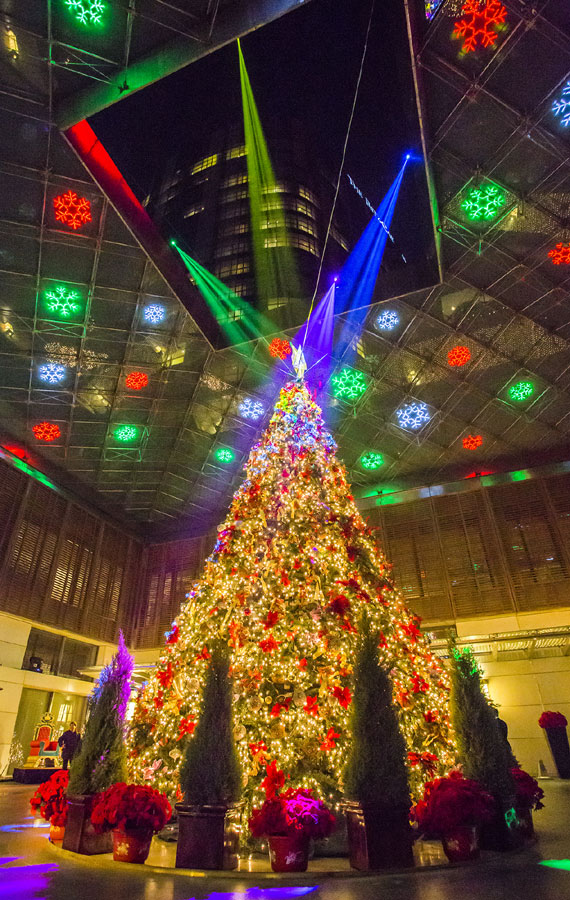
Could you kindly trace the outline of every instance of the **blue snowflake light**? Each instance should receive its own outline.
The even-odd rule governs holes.
[[[376,327],[378,331],[390,331],[394,330],[400,321],[398,314],[393,310],[385,310],[379,314],[376,320]]]
[[[58,384],[66,377],[67,371],[66,367],[57,363],[51,362],[40,366],[38,370],[38,376],[41,381],[51,384]]]
[[[568,81],[562,90],[561,97],[553,101],[552,112],[555,117],[559,119],[560,124],[564,127],[568,127],[570,124],[570,81]]]
[[[166,315],[166,310],[164,306],[160,304],[150,304],[144,307],[144,317],[145,321],[151,324],[157,324],[163,321]]]
[[[257,421],[262,416],[265,411],[265,409],[261,402],[248,397],[241,402],[238,407],[238,412],[242,418]]]
[[[431,415],[425,403],[412,403],[404,406],[397,410],[396,414],[398,419],[398,423],[401,428],[411,430],[418,430],[430,420]]]

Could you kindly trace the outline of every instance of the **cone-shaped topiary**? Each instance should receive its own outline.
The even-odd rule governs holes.
[[[89,716],[85,730],[81,751],[71,764],[68,791],[69,795],[93,794],[104,790],[115,783],[125,781],[127,777],[124,725],[126,709],[130,694],[133,659],[126,647],[122,632],[120,632],[117,652],[110,663],[104,668],[89,698]]]
[[[352,742],[351,751],[344,773],[344,791],[347,798],[362,803],[376,803],[409,809],[411,803],[406,764],[406,749],[392,697],[392,686],[387,673],[379,664],[379,633],[371,628],[367,617],[363,617],[360,629],[360,636],[355,665],[355,682],[351,720]]]
[[[202,697],[199,720],[193,736],[188,743],[180,774],[180,785],[187,804],[198,805],[231,804],[239,799],[241,791],[241,772],[233,735],[232,692],[232,681],[229,673],[230,661],[227,647],[218,641],[213,646]]]
[[[478,782],[495,797],[503,813],[512,807],[515,794],[514,783],[510,772],[511,762],[507,744],[500,732],[495,711],[483,693],[481,685],[481,672],[470,648],[459,649],[452,644],[450,650],[452,692],[451,697],[451,715],[464,775]]]

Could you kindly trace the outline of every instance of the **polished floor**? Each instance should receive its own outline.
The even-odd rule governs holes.
[[[462,866],[429,868],[411,873],[361,877],[356,875],[330,877],[318,871],[294,880],[270,880],[261,873],[223,877],[209,876],[191,877],[149,868],[99,862],[95,859],[71,858],[48,844],[47,827],[38,827],[37,821],[30,817],[27,804],[31,791],[29,787],[10,783],[0,784],[0,900],[291,900],[305,895],[318,900],[463,900],[570,900],[570,782],[544,781],[546,807],[534,817],[541,840],[532,848],[516,853],[499,855],[489,854],[480,862]]]

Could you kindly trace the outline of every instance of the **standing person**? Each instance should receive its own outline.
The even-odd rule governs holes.
[[[69,764],[79,749],[81,744],[81,739],[80,735],[76,730],[76,722],[70,722],[69,727],[60,737],[57,744],[62,748],[61,756],[62,756],[63,769],[66,770]]]

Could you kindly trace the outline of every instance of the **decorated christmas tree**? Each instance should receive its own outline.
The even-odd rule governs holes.
[[[134,780],[154,783],[156,787],[180,798],[178,773],[186,742],[193,739],[211,646],[220,637],[229,644],[234,690],[234,733],[244,779],[244,795],[249,804],[262,800],[261,783],[272,760],[285,772],[289,786],[311,787],[320,797],[338,796],[350,741],[350,713],[359,622],[365,610],[372,629],[379,633],[379,663],[388,671],[406,745],[412,795],[424,781],[447,772],[455,763],[455,748],[448,717],[448,679],[420,629],[418,617],[408,610],[393,583],[390,567],[357,509],[343,464],[336,457],[336,444],[324,425],[322,413],[303,382],[297,381],[283,387],[267,430],[250,452],[244,482],[235,494],[227,518],[218,530],[215,547],[169,634],[155,671],[139,693],[129,735],[129,764]]]

